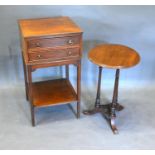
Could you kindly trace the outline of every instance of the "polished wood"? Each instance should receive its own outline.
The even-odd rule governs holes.
[[[78,58],[80,61],[82,54],[81,50],[82,40],[82,30],[68,17],[54,17],[52,18],[29,19],[23,19],[19,20],[19,26],[21,34],[21,40],[24,60],[27,65],[31,65],[33,64],[32,59],[29,58],[28,52],[34,52],[38,53],[39,51],[43,51],[42,57],[47,57],[43,55],[47,52],[43,52],[49,50],[63,49],[62,50],[62,51],[66,50],[70,51],[70,48],[79,48],[79,58]],[[42,59],[36,59],[39,60],[35,63],[42,63],[46,64],[48,61],[49,63],[48,59],[42,61]]]
[[[95,64],[103,67],[116,69],[126,68],[134,66],[139,63],[140,59],[140,57],[138,53],[133,49],[123,45],[113,44],[102,44],[97,46],[91,50],[90,51],[88,55],[89,60],[93,62]]]
[[[56,61],[55,60],[63,59],[61,58],[66,59],[72,59],[74,57],[79,58],[80,56],[80,52],[79,48],[69,48],[65,49],[50,49],[40,50],[34,51],[30,53],[28,53],[29,60],[32,61],[38,61],[46,59],[50,60],[49,59]]]
[[[27,72],[27,68],[23,59],[22,58],[23,62],[23,66],[24,72],[25,84],[25,88],[26,98],[27,102],[29,98],[28,95],[28,83]]]
[[[70,33],[80,33],[83,31],[68,17],[61,16],[59,17],[46,18],[34,19],[23,19],[19,20],[20,28],[21,28],[21,32],[24,38],[30,37],[47,36],[59,35],[64,34],[68,35]]]
[[[28,68],[28,73],[27,71],[28,79],[28,95],[30,104],[31,112],[31,118],[32,126],[35,126],[35,108],[33,104],[33,97],[32,82],[32,71],[31,66],[26,67]]]
[[[97,108],[99,108],[100,104],[100,95],[101,83],[102,69],[102,67],[99,67],[99,72],[98,83],[97,92],[95,106]]]
[[[62,66],[67,64],[68,65],[72,64],[76,66],[76,64],[80,61],[78,60],[77,62],[77,58],[73,58],[72,56],[72,59],[67,60],[69,59],[63,59],[63,61],[59,60],[54,61],[48,60],[47,61],[45,59],[41,61],[37,62],[38,61],[35,61],[35,65],[34,62],[31,63],[33,71],[34,70],[35,70],[39,68],[45,68],[53,66]],[[46,63],[44,62],[46,61]],[[34,65],[32,65],[33,63]]]
[[[110,111],[111,109],[110,114],[110,125],[112,129],[113,132],[116,133],[118,132],[117,128],[115,124],[115,120],[116,116],[115,108],[117,104],[118,96],[118,86],[119,82],[118,84],[119,79],[119,75],[120,71],[118,68],[116,71],[115,82],[114,86],[113,97],[111,105],[111,107]]]
[[[81,81],[81,61],[79,61],[79,63],[77,65],[77,118],[80,118],[80,109],[81,95],[81,83],[80,85]]]
[[[120,111],[123,110],[124,107],[118,103],[118,89],[119,81],[120,69],[122,68],[126,68],[134,66],[139,63],[140,59],[140,57],[138,53],[134,50],[126,46],[113,44],[101,44],[103,45],[99,45],[94,48],[89,52],[88,56],[91,61],[99,66],[99,73],[98,82],[97,93],[96,98],[95,105],[94,109],[90,110],[86,110],[82,112],[86,115],[90,115],[98,113],[98,112],[104,114],[105,118],[107,119],[112,130],[114,134],[117,134],[118,132],[115,121],[116,117],[116,111]],[[101,105],[100,98],[101,83],[101,79],[102,67],[104,67],[116,69],[115,81],[113,95],[112,103],[104,105]]]
[[[62,104],[67,104],[71,102],[77,102],[77,118],[81,117],[80,116],[80,106],[81,72],[82,42],[82,30],[68,17],[54,17],[50,18],[30,19],[23,19],[19,20],[19,26],[21,38],[21,42],[23,61],[24,72],[25,80],[26,94],[31,106],[31,111],[32,125],[35,126],[35,108],[57,105]],[[65,79],[63,78],[56,80],[42,81],[36,82],[32,82],[32,72],[39,68],[43,68],[57,66],[63,66],[64,64],[66,67],[66,75]],[[69,65],[73,64],[77,67],[77,89],[76,92],[69,81]]]
[[[64,104],[72,102],[77,101],[77,96],[75,91],[69,81],[65,79],[58,79],[56,80],[45,81],[37,82],[33,83],[32,87],[33,95],[33,105],[39,107],[52,106],[50,105]]]
[[[45,48],[49,47],[47,48],[53,47],[51,48],[56,47],[54,48],[61,46],[68,46],[66,47],[75,46],[79,46],[80,40],[80,36],[78,35],[74,35],[72,36],[58,37],[50,38],[50,37],[43,39],[39,38],[41,39],[32,38],[34,39],[27,39],[28,41],[28,49],[31,50],[35,48]]]
[[[96,96],[95,105],[94,109],[90,110],[85,110],[82,112],[86,115],[90,115],[95,114],[102,111],[101,105],[100,102],[100,98],[101,84],[102,71],[102,67],[99,67],[98,83],[97,88],[97,92]]]
[[[104,111],[107,115],[107,113],[110,114],[110,110],[112,103],[108,104],[101,105],[100,97],[101,85],[102,68],[103,67],[99,67],[99,71],[98,82],[97,91],[95,103],[95,108],[91,110],[85,110],[82,112],[86,115],[91,115],[99,112],[103,112]],[[115,87],[115,91],[116,99],[115,97],[116,102],[115,103],[117,104],[114,104],[115,108],[116,111],[120,111],[124,109],[124,107],[117,102],[118,98],[118,84],[119,80],[117,78],[117,87]],[[114,97],[114,92],[113,94],[113,99]]]

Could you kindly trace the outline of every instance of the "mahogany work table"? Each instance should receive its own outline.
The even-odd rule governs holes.
[[[21,34],[21,38],[22,54],[25,78],[26,98],[30,103],[31,107],[32,126],[35,126],[35,108],[37,108],[62,104],[67,104],[73,102],[77,102],[77,118],[81,117],[80,116],[80,103],[81,83],[80,85],[81,77],[81,68],[82,46],[82,30],[68,17],[55,17],[51,18],[29,19],[23,19],[19,20],[19,26]],[[52,80],[47,81],[33,82],[32,77],[32,72],[39,68],[42,68],[56,66],[62,66],[65,65],[66,69],[66,77],[64,78]],[[74,89],[70,82],[69,77],[69,66],[71,63],[77,67],[77,90]]]

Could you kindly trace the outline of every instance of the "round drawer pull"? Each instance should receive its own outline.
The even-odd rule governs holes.
[[[40,47],[41,46],[40,43],[35,43],[36,47]]]
[[[68,52],[69,57],[72,53],[71,51],[68,51]]]
[[[73,44],[73,40],[69,39],[71,40],[68,40],[68,44],[72,45]]]
[[[39,58],[43,57],[41,55],[37,55],[37,58],[41,59]]]

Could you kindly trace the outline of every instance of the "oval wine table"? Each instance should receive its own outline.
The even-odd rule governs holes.
[[[115,124],[116,114],[115,110],[120,111],[123,109],[123,106],[118,103],[118,91],[119,77],[120,69],[132,67],[136,65],[140,62],[140,57],[138,53],[133,49],[123,45],[111,44],[102,44],[97,46],[91,50],[90,51],[88,55],[89,60],[95,64],[99,66],[99,73],[98,82],[97,93],[96,97],[95,108],[91,110],[86,110],[82,112],[86,115],[91,115],[99,112],[104,114],[105,117],[108,121],[114,134],[118,133],[118,131],[116,126]],[[116,69],[116,73],[115,80],[113,95],[112,103],[104,105],[101,105],[100,102],[100,95],[101,81],[101,77],[102,69],[103,67],[107,68]]]

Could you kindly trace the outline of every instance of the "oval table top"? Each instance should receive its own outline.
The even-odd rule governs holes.
[[[104,67],[116,69],[127,68],[134,66],[139,63],[140,59],[140,57],[138,53],[133,49],[123,45],[115,44],[101,44],[99,45],[98,45],[91,50],[90,51],[88,54],[88,58],[95,64],[99,66]]]

